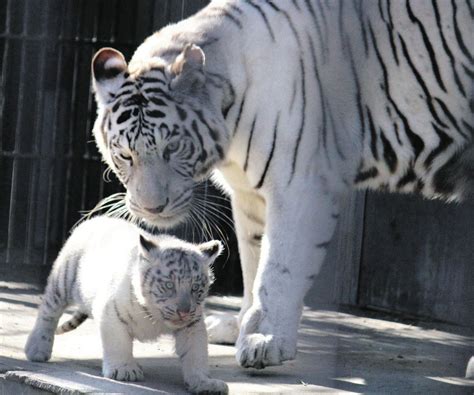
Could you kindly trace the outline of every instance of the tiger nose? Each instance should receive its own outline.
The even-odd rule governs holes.
[[[180,309],[182,310],[177,310],[177,313],[180,318],[180,319],[184,319],[188,318],[190,314],[189,309]]]
[[[151,214],[160,214],[164,209],[167,205],[169,201],[169,199],[167,198],[164,204],[159,206],[153,207],[155,208],[150,208],[144,207],[144,210]]]

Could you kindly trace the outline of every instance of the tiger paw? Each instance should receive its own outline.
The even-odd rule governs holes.
[[[240,335],[236,345],[237,349],[236,358],[238,363],[245,368],[251,368],[262,369],[268,366],[274,366],[281,365],[284,361],[293,360],[296,355],[296,332],[294,337],[280,335],[276,335],[278,328],[273,328],[265,316],[264,312],[256,308],[251,308],[245,315],[242,323]]]
[[[229,392],[227,384],[224,381],[216,379],[203,378],[192,383],[188,383],[186,386],[189,391],[194,394],[207,395],[207,394],[211,395],[225,395]]]
[[[282,365],[283,362],[294,359],[296,354],[296,348],[288,345],[283,339],[275,337],[272,335],[266,335],[257,333],[244,336],[243,338],[239,340],[237,347],[236,359],[241,366],[245,368],[249,368],[262,369],[268,366],[275,366]]]
[[[129,381],[131,382],[144,380],[144,374],[140,366],[134,362],[129,363],[124,363],[120,365],[103,365],[103,376],[114,380],[123,381]]]
[[[220,344],[235,344],[238,337],[238,321],[237,317],[231,314],[221,314],[217,315],[211,315],[205,318],[205,322],[207,330],[209,343]]]
[[[35,362],[44,362],[48,361],[51,357],[52,350],[54,341],[54,336],[48,333],[38,332],[32,332],[29,337],[25,346],[25,353],[28,360]]]

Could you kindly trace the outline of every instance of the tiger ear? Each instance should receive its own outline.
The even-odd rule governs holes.
[[[115,96],[115,94],[128,76],[128,66],[122,53],[112,48],[103,48],[94,55],[92,62],[92,67],[93,85],[96,99],[99,104],[107,104],[111,102]]]
[[[158,245],[146,238],[142,235],[140,233],[139,239],[141,252],[145,255],[147,255],[153,250],[159,250]]]
[[[208,242],[200,244],[198,247],[199,249],[206,258],[212,263],[223,250],[223,246],[221,242],[217,240],[213,240]]]
[[[171,66],[171,71],[173,75],[173,79],[171,82],[171,89],[176,90],[184,91],[184,93],[190,93],[203,85],[205,81],[204,67],[205,61],[205,55],[201,48],[193,44],[187,44],[182,51],[176,58],[174,62]]]

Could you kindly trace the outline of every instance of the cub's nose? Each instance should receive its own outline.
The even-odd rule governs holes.
[[[190,315],[189,309],[180,309],[182,310],[177,310],[177,313],[180,319],[184,320],[188,318]]]

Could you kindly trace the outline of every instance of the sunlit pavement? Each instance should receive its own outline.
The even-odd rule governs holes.
[[[299,345],[297,359],[282,366],[263,370],[243,369],[238,366],[234,358],[235,349],[230,346],[209,345],[211,376],[222,379],[229,384],[231,393],[379,393],[409,394],[414,393],[445,394],[474,392],[474,381],[464,379],[466,364],[473,352],[474,338],[472,329],[429,323],[413,325],[367,317],[353,311],[349,314],[330,310],[316,310],[306,309],[299,332]],[[34,322],[39,296],[38,290],[24,284],[0,282],[0,394],[85,393],[125,393],[130,394],[185,393],[178,361],[173,352],[173,341],[166,337],[155,343],[136,343],[134,355],[144,369],[146,377],[144,382],[129,384],[117,382],[100,377],[101,355],[100,340],[94,322],[89,320],[73,332],[56,337],[52,360],[48,363],[33,363],[26,361],[23,350],[27,335]],[[212,298],[209,302],[209,309],[236,309],[239,298]]]

